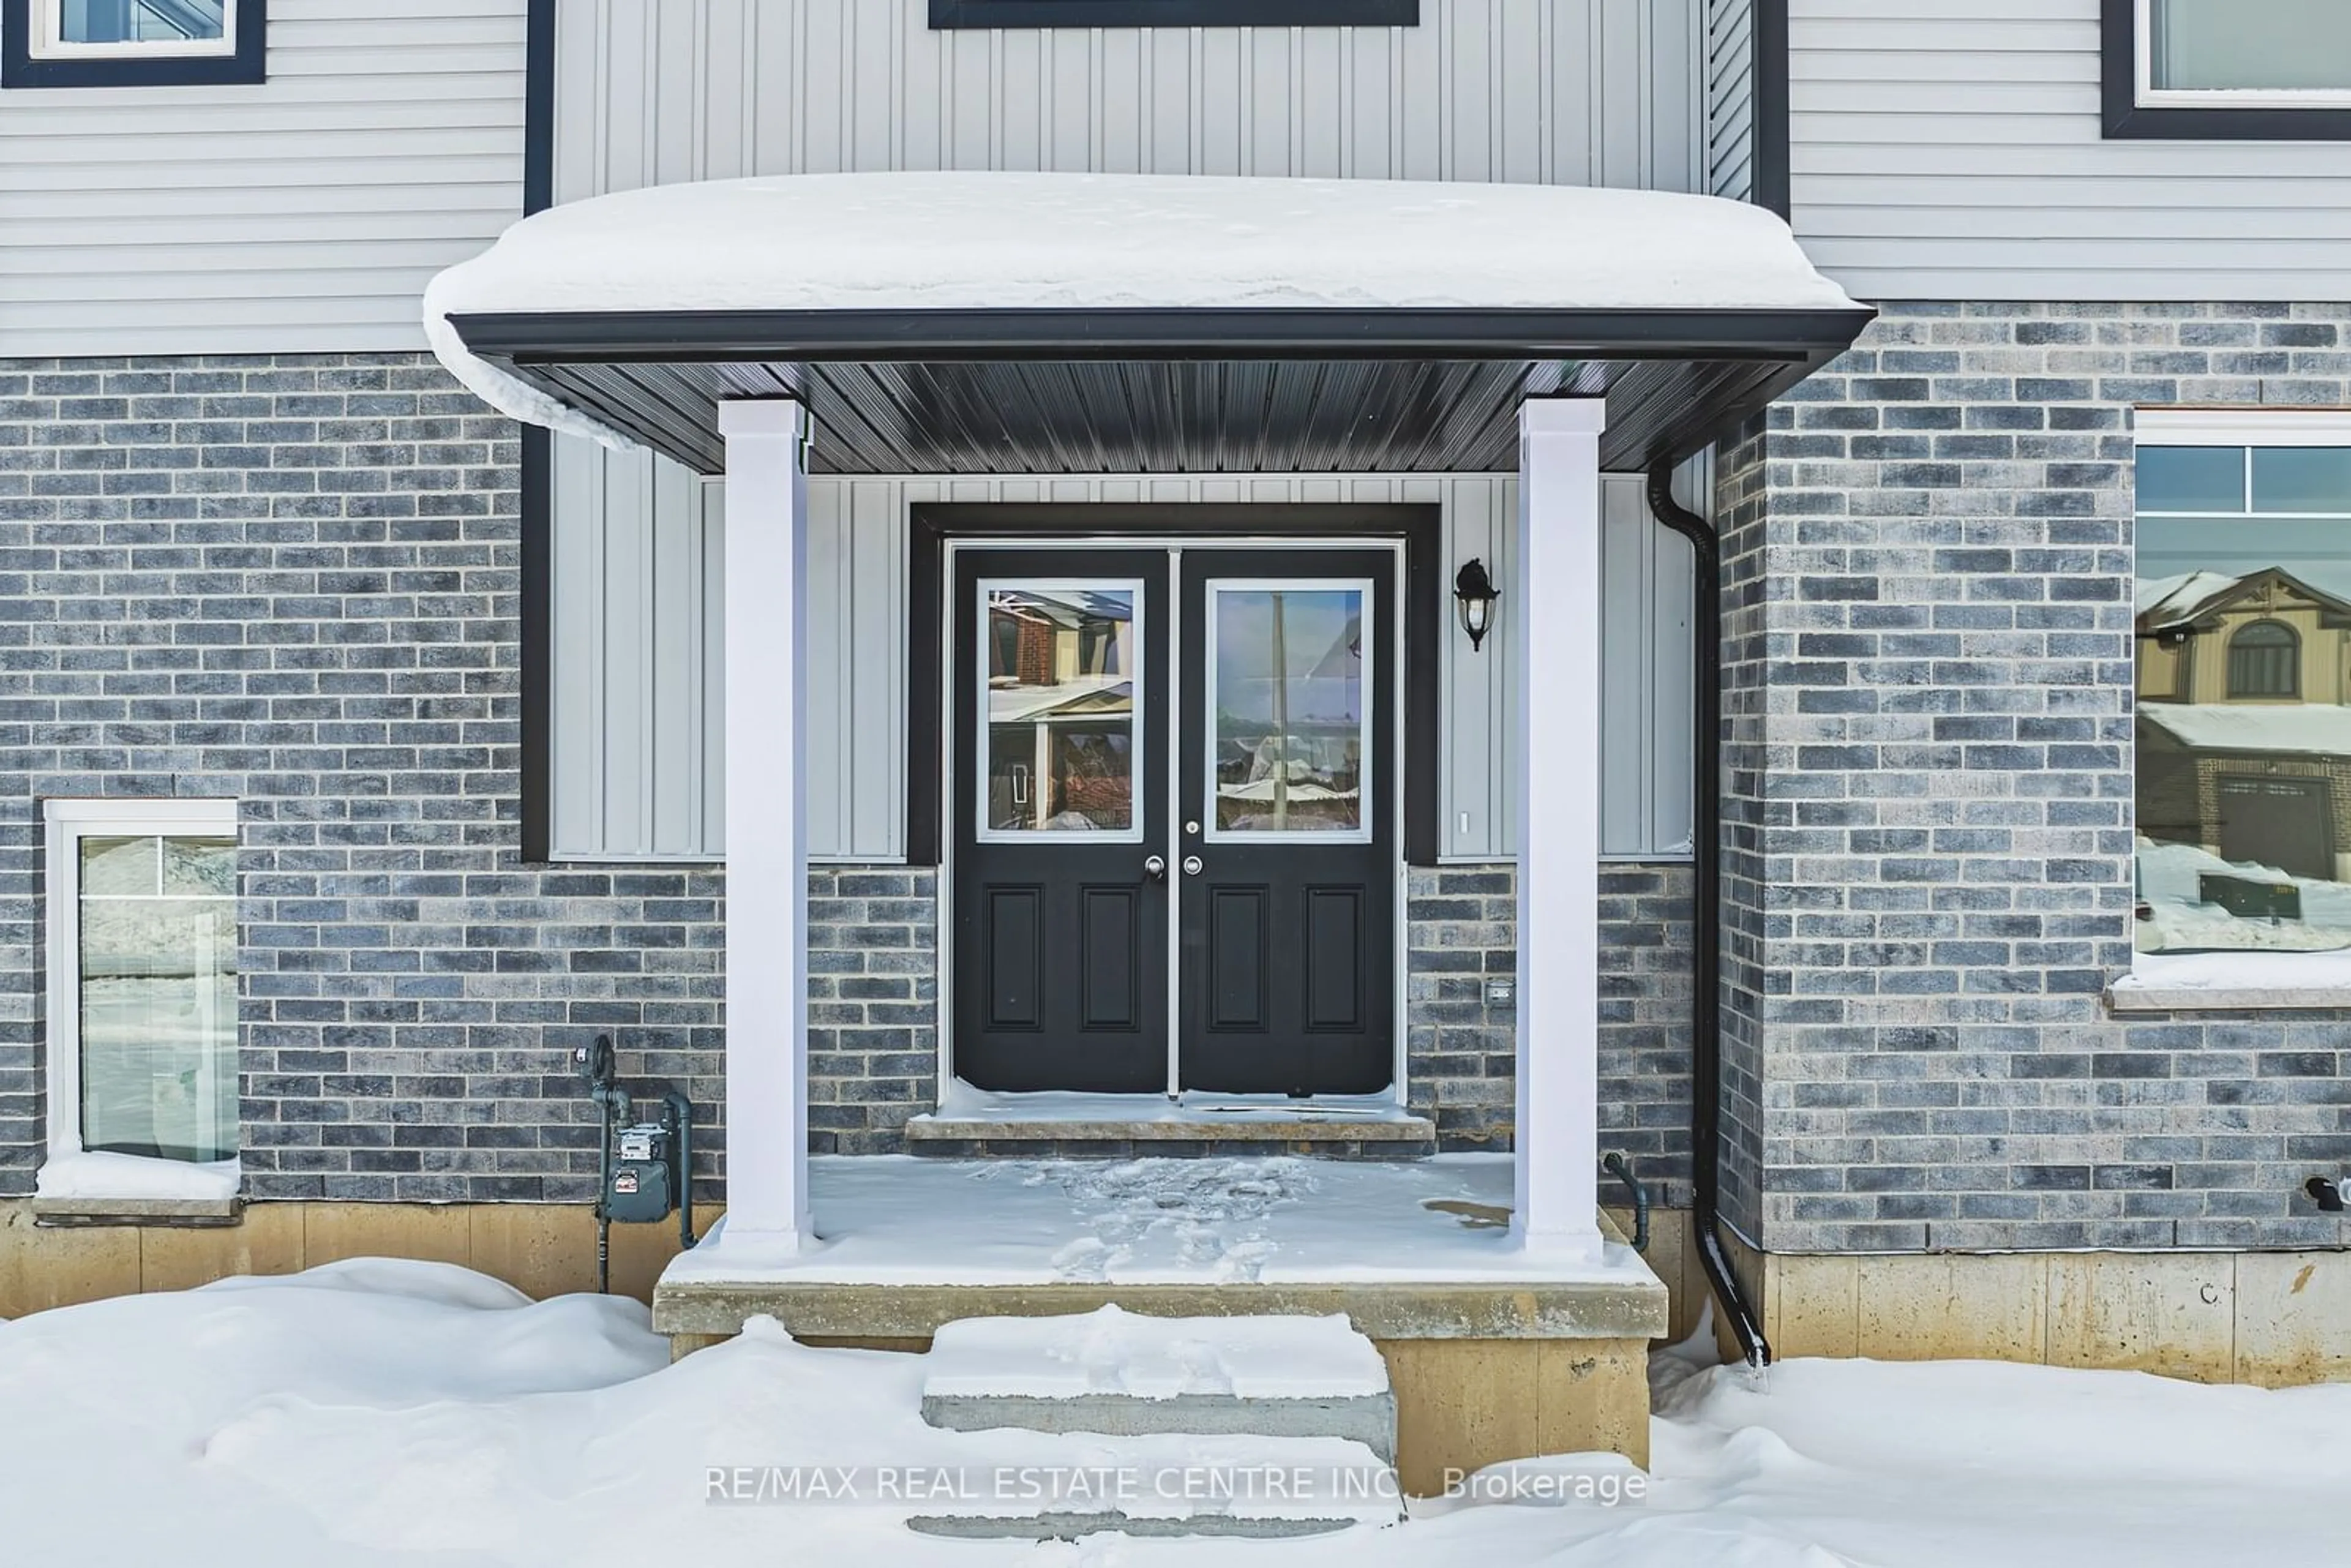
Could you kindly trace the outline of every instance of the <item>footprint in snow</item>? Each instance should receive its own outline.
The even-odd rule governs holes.
[[[1265,1265],[1279,1250],[1278,1245],[1270,1241],[1254,1239],[1237,1242],[1228,1247],[1216,1263],[1216,1276],[1221,1282],[1253,1283],[1259,1280]]]
[[[1086,1236],[1073,1240],[1053,1254],[1050,1261],[1057,1278],[1072,1282],[1105,1282],[1110,1268],[1129,1255],[1126,1248],[1113,1248],[1099,1237]]]

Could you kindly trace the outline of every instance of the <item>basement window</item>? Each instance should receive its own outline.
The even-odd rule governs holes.
[[[2137,426],[2135,619],[2136,882],[2133,981],[2116,987],[2116,1000],[2147,987],[2227,994],[2200,1005],[2314,1005],[2303,992],[2351,988],[2351,414],[2141,410]]]
[[[2351,6],[2339,0],[2104,0],[2102,67],[2105,134],[2110,138],[2335,140],[2351,139]]]
[[[233,85],[258,83],[265,78],[266,0],[0,0],[0,88],[57,88]]]
[[[1419,20],[1420,0],[930,0],[929,25],[935,30],[983,28],[1416,26]]]
[[[235,1187],[239,1120],[235,801],[221,800],[109,800],[46,801],[48,1147],[37,1188],[42,1199],[69,1200],[233,1198]]]

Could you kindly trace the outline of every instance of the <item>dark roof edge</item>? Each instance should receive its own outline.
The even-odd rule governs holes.
[[[1868,308],[1803,309],[1511,309],[1301,308],[523,312],[455,314],[450,322],[472,351],[520,363],[1134,359],[1738,359],[1818,361],[1847,348],[1876,313]]]

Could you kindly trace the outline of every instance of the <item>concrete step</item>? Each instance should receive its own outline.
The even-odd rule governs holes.
[[[1110,1304],[1092,1313],[1054,1317],[966,1319],[942,1325],[927,1359],[921,1413],[932,1427],[967,1431],[1003,1427],[1123,1436],[1165,1434],[1258,1436],[1273,1438],[1333,1437],[1362,1443],[1386,1463],[1395,1458],[1395,1410],[1384,1363],[1376,1348],[1342,1317],[1245,1316],[1177,1319],[1141,1316]]]
[[[1045,1436],[998,1432],[995,1441],[1007,1446],[1006,1461],[965,1475],[962,1489],[906,1522],[922,1534],[970,1539],[1072,1540],[1106,1531],[1141,1537],[1289,1538],[1395,1523],[1404,1513],[1396,1471],[1362,1444],[1339,1438],[1152,1434],[1125,1437],[1070,1433]]]
[[[1109,1531],[1136,1536],[1285,1538],[1392,1522],[1402,1514],[1395,1469],[1395,1411],[1379,1352],[1343,1317],[1146,1318],[1110,1305],[1090,1313],[1058,1317],[965,1319],[941,1325],[927,1360],[920,1410],[930,1426],[966,1432],[1008,1428],[1098,1438],[1085,1446],[1101,1469],[1030,1508],[991,1503],[910,1520],[914,1530],[939,1536],[1053,1540]]]

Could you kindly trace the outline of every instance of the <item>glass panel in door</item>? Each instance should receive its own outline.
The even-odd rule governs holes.
[[[1359,841],[1370,835],[1364,807],[1370,787],[1370,706],[1365,700],[1371,622],[1365,613],[1369,582],[1353,580],[1322,581],[1213,580],[1208,585],[1209,791],[1213,803],[1208,839],[1270,834]]]
[[[1140,764],[1135,709],[1142,651],[1138,583],[1041,584],[991,580],[982,583],[982,748],[978,820],[981,839],[1067,833],[1138,836],[1134,785]]]

